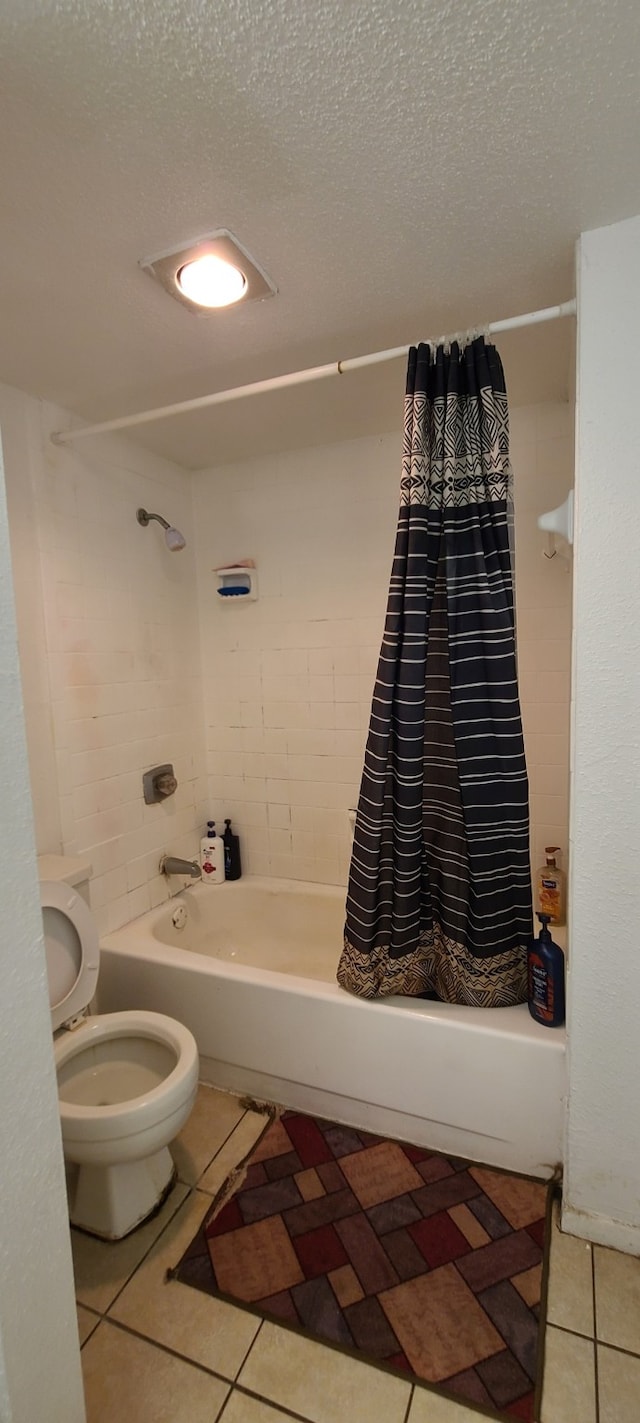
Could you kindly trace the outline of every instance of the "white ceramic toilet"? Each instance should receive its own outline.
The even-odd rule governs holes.
[[[99,968],[98,932],[88,905],[88,880],[92,868],[85,861],[45,855],[39,859],[40,885],[64,1157],[68,1165],[71,1223],[103,1238],[117,1240],[128,1234],[158,1206],[170,1190],[176,1173],[168,1147],[189,1116],[197,1093],[198,1053],[195,1040],[187,1028],[165,1015],[137,1010],[88,1017],[86,1011],[95,993]]]

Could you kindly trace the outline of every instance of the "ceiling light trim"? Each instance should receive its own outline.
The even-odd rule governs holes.
[[[142,259],[138,262],[141,269],[162,285],[169,295],[199,317],[209,318],[224,311],[243,306],[252,301],[264,300],[276,294],[277,288],[269,276],[230,230],[222,228],[202,235],[178,246]],[[178,276],[182,268],[201,257],[211,254],[239,270],[245,278],[246,287],[242,296],[231,304],[218,307],[205,307],[190,298],[181,288],[178,282]]]

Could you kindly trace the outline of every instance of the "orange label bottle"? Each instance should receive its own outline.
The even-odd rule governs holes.
[[[539,913],[547,915],[551,923],[558,925],[565,923],[566,909],[565,877],[562,870],[557,866],[556,857],[560,852],[558,847],[545,847],[546,864],[538,870],[536,877],[536,887],[537,909]]]

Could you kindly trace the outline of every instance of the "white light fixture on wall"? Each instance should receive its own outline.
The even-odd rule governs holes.
[[[574,538],[574,491],[571,490],[563,504],[552,510],[538,517],[538,527],[547,534],[547,548],[542,550],[544,559],[549,560],[558,559],[558,565],[568,570],[571,559],[571,549]]]
[[[571,545],[573,544],[574,532],[574,491],[571,490],[563,504],[551,511],[538,517],[538,526],[541,530],[558,535]]]
[[[275,285],[229,230],[219,229],[178,247],[141,260],[139,265],[151,276],[158,280],[169,294],[199,316],[209,316],[216,310],[240,303],[264,299],[276,293]]]

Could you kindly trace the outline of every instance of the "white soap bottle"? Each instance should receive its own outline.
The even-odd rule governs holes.
[[[221,837],[216,834],[214,821],[207,821],[207,834],[201,838],[200,849],[201,881],[211,884],[219,884],[225,882],[225,866],[224,843]]]

